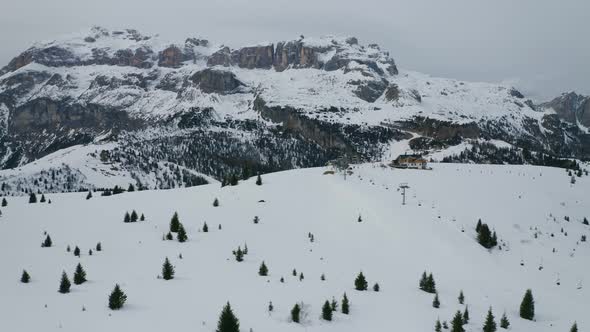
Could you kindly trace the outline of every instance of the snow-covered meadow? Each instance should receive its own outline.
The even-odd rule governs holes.
[[[346,179],[340,174],[323,174],[329,168],[315,168],[262,175],[263,186],[256,186],[255,177],[234,187],[221,187],[217,184],[172,190],[134,192],[86,200],[86,193],[47,194],[52,203],[28,204],[28,197],[7,197],[8,206],[1,208],[0,227],[0,331],[156,331],[167,330],[214,331],[221,308],[229,300],[244,331],[380,331],[385,330],[432,331],[437,318],[450,322],[455,312],[466,308],[457,301],[460,290],[464,291],[471,318],[466,331],[479,331],[490,305],[498,321],[505,311],[515,332],[568,331],[575,320],[582,331],[590,324],[589,294],[590,270],[590,242],[581,242],[581,235],[590,235],[590,227],[582,224],[583,217],[590,217],[590,178],[583,176],[573,186],[565,170],[547,167],[437,164],[429,171],[391,169],[380,164],[355,165]],[[474,229],[479,217],[497,232],[501,248],[488,251],[477,243]],[[322,304],[333,297],[340,301],[345,291],[351,302],[351,314],[336,313],[332,322],[320,320]],[[73,286],[70,294],[57,293],[62,270],[71,277],[79,261],[87,272],[88,283]],[[175,210],[187,230],[189,239],[186,243],[162,240]],[[438,309],[432,307],[433,295],[418,290],[418,281],[424,270],[433,272],[442,306]],[[519,319],[519,305],[526,289],[531,288],[536,302],[536,322]],[[109,311],[106,299],[117,282],[129,297],[124,309]],[[166,256],[176,268],[175,279],[167,281],[158,278]],[[289,317],[294,303],[305,303],[303,324],[291,323]],[[354,279],[361,270],[367,278],[370,291],[354,291]],[[123,223],[123,215],[133,210],[145,214],[146,221]],[[232,251],[247,244],[249,252],[242,263],[235,260]],[[400,183],[408,183],[407,205],[401,206]],[[45,230],[52,237],[53,247],[41,248]],[[24,284],[19,281],[23,268],[31,274],[31,283]],[[262,260],[269,268],[268,278],[257,275]],[[65,250],[67,246],[81,248],[80,258]],[[293,268],[304,275],[303,281],[292,275]],[[382,287],[379,293],[370,290],[375,281]],[[201,232],[204,221],[209,225],[209,233]],[[100,253],[94,250],[98,241],[103,244]],[[267,309],[270,300],[275,307],[271,314]],[[220,207],[211,204],[218,197]]]

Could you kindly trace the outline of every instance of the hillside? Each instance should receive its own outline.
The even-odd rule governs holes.
[[[452,151],[459,153],[466,146],[489,143],[511,151],[482,150],[487,153],[467,161],[548,165],[543,157],[586,159],[590,157],[590,140],[582,95],[570,104],[570,98],[538,106],[511,86],[433,77],[398,67],[392,54],[375,44],[364,45],[354,37],[301,37],[295,40],[261,43],[232,49],[220,43],[193,37],[180,41],[163,40],[157,35],[149,36],[132,29],[114,30],[95,27],[50,41],[35,43],[0,70],[0,169],[17,169],[47,156],[55,161],[64,155],[64,149],[82,148],[79,154],[94,150],[89,162],[125,175],[124,183],[156,189],[193,186],[213,178],[220,181],[232,175],[264,173],[297,168],[324,166],[329,161],[342,156],[363,161],[382,161],[396,156],[391,150],[404,145],[404,152],[419,152],[430,156]],[[90,175],[66,158],[56,166],[47,165],[34,174],[42,183],[24,185],[31,175],[27,168],[0,175],[0,180],[5,184],[2,194],[19,194],[32,191],[54,192],[101,187],[105,181],[93,181],[104,174]],[[58,181],[46,176],[58,171],[62,174]],[[61,179],[77,177],[71,184]]]
[[[169,190],[134,192],[85,200],[86,193],[46,194],[51,203],[28,204],[28,197],[8,197],[0,219],[0,260],[3,264],[0,280],[0,310],[3,329],[14,331],[118,331],[123,330],[148,331],[175,330],[214,331],[223,305],[229,300],[245,331],[377,331],[386,326],[405,331],[432,331],[437,318],[450,321],[455,311],[466,309],[456,301],[460,291],[464,292],[471,318],[466,331],[480,331],[487,309],[492,306],[497,322],[505,311],[515,332],[567,331],[575,320],[583,331],[590,323],[587,310],[590,242],[580,242],[582,235],[590,235],[590,227],[581,223],[590,210],[586,196],[590,189],[589,177],[583,175],[572,185],[564,169],[530,166],[433,164],[433,171],[391,169],[375,162],[354,166],[348,176],[324,174],[327,168],[313,168],[262,175],[263,186],[256,186],[255,178],[222,188],[217,184]],[[351,314],[335,313],[332,323],[320,319],[321,305],[334,297],[339,301],[345,291],[351,302]],[[88,282],[73,286],[70,294],[57,293],[62,269],[71,277],[78,261],[86,269]],[[499,246],[488,251],[476,242],[475,224],[479,218],[497,232]],[[187,230],[189,241],[182,243],[162,240],[175,210]],[[418,281],[424,270],[433,272],[441,303],[439,310],[432,307],[433,296],[418,289]],[[531,287],[535,299],[536,322],[519,319],[518,307],[526,289]],[[117,282],[129,297],[123,310],[109,311],[106,298]],[[353,282],[360,270],[366,275],[370,287],[378,281],[381,291],[355,291]],[[304,302],[305,319],[301,325],[289,322],[289,312],[296,302]],[[165,256],[175,265],[176,275],[173,280],[158,279]],[[146,216],[146,221],[123,223],[123,215],[133,209]],[[247,244],[249,251],[242,263],[235,260],[231,251]],[[408,182],[407,205],[402,206],[398,184]],[[31,283],[23,284],[18,281],[23,268],[31,274]],[[269,266],[268,278],[256,273],[262,260]],[[40,248],[46,231],[54,241],[51,248]],[[80,259],[65,250],[67,246],[81,248]],[[294,268],[305,276],[302,281],[290,274]],[[102,251],[87,255],[100,240]],[[270,300],[275,307],[272,313],[266,311]],[[212,206],[213,198],[219,198],[220,207]],[[200,231],[206,221],[210,232]]]

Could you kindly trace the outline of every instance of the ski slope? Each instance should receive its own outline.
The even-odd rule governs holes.
[[[392,169],[379,164],[354,165],[351,176],[323,174],[328,168],[303,169],[264,175],[262,187],[255,185],[255,177],[236,186],[220,188],[219,184],[161,191],[134,192],[85,200],[86,193],[47,194],[52,203],[28,204],[28,197],[8,197],[0,219],[0,263],[0,331],[214,331],[223,305],[229,300],[240,322],[242,331],[382,331],[388,329],[417,332],[432,331],[436,318],[450,322],[455,312],[466,308],[456,300],[462,289],[472,318],[465,331],[480,331],[488,308],[492,306],[497,322],[505,311],[515,332],[567,331],[575,320],[582,331],[590,324],[588,306],[590,274],[590,242],[580,242],[581,235],[590,235],[590,228],[580,221],[590,215],[590,179],[582,176],[573,186],[564,169],[527,166],[433,164],[430,171]],[[475,242],[475,226],[479,217],[496,230],[502,249],[487,250]],[[345,291],[351,302],[351,315],[335,314],[332,323],[320,319],[322,303],[335,297],[339,302]],[[78,261],[86,269],[88,282],[73,286],[70,294],[57,293],[62,269],[71,277]],[[173,212],[177,211],[190,239],[185,243],[162,240]],[[424,269],[434,274],[441,303],[440,310],[432,307],[433,295],[418,290],[418,281]],[[536,322],[518,318],[519,305],[526,289],[531,288],[536,301]],[[110,311],[106,299],[117,282],[129,297],[122,311]],[[362,269],[371,287],[377,281],[382,291],[354,291],[354,279]],[[167,281],[157,278],[166,256],[176,268],[175,279]],[[297,301],[305,303],[303,324],[289,322],[290,310]],[[134,210],[147,216],[144,222],[123,223],[124,212]],[[247,243],[249,251],[242,263],[235,260],[231,251]],[[409,185],[405,207],[397,187],[404,182]],[[40,248],[46,230],[52,236],[53,248]],[[262,260],[269,267],[269,277],[260,277],[257,272]],[[19,280],[23,268],[31,274],[31,283],[22,285]],[[82,249],[80,258],[65,250],[68,245]],[[305,275],[302,281],[290,274],[294,268]],[[87,255],[100,240],[103,250]],[[206,220],[210,232],[199,231]],[[271,314],[266,310],[270,300],[275,308]],[[221,202],[219,207],[211,206],[215,197]],[[259,216],[260,224],[253,224],[253,216]],[[308,233],[313,233],[315,241],[310,243]]]

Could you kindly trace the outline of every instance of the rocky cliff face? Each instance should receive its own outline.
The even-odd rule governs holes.
[[[570,94],[536,107],[515,89],[499,85],[463,82],[399,70],[391,56],[376,45],[361,45],[356,38],[304,38],[232,49],[200,38],[190,38],[176,44],[133,30],[112,31],[94,27],[88,31],[53,41],[33,45],[0,70],[0,168],[14,168],[78,144],[96,145],[95,151],[104,150],[99,161],[119,170],[126,169],[136,181],[144,183],[148,177],[157,188],[198,183],[191,171],[220,178],[232,173],[272,171],[297,167],[317,166],[342,155],[368,160],[378,160],[393,157],[395,142],[406,140],[412,150],[431,153],[472,141],[500,140],[516,149],[525,149],[560,157],[590,158],[590,139],[585,127],[590,125],[590,104],[587,97]],[[175,175],[162,171],[164,161],[177,166],[167,166]]]

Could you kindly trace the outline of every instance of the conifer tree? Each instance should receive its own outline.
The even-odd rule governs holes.
[[[74,255],[80,257],[80,250],[78,246],[76,246],[73,252]]]
[[[93,253],[92,249],[91,250],[90,248],[88,253],[90,257]]]
[[[327,321],[331,321],[332,319],[332,308],[329,301],[327,300],[326,300],[322,308],[322,319],[323,319]]]
[[[575,321],[570,330],[570,332],[578,332],[578,329],[577,324]]]
[[[260,186],[261,184],[262,186],[262,180],[260,174],[257,175],[256,185]]]
[[[534,301],[531,289],[527,289],[520,306],[520,317],[529,320],[533,320],[534,318]]]
[[[325,274],[322,274],[320,278],[322,281],[325,281],[326,277],[325,279]]]
[[[162,278],[165,280],[170,280],[174,278],[174,274],[175,274],[174,268],[167,257],[166,257],[162,267]]]
[[[6,198],[3,198],[2,201],[2,207],[3,207],[7,206],[7,202]]]
[[[442,325],[445,330],[449,328],[448,327],[447,321],[443,321],[442,324]]]
[[[430,293],[436,293],[436,285],[432,273],[430,273],[427,278],[426,283],[426,291]]]
[[[487,314],[485,322],[483,328],[483,332],[495,332],[497,329],[496,322],[495,324],[494,317],[491,307],[490,307]]]
[[[142,213],[140,217],[140,221],[145,221],[145,217],[143,213]]]
[[[186,242],[188,239],[188,237],[185,229],[182,223],[180,223],[179,226],[178,231],[177,238],[180,243]]]
[[[78,263],[73,278],[74,284],[79,285],[87,281],[86,277],[86,273],[82,267],[80,263]]]
[[[170,232],[178,232],[180,224],[179,218],[177,212],[175,212],[172,217],[170,223]]]
[[[344,293],[341,304],[341,312],[344,314],[349,314],[350,306],[349,300],[348,299],[346,293]]]
[[[134,210],[133,210],[130,216],[130,222],[137,222],[138,220],[138,215],[136,211]]]
[[[299,280],[302,281],[303,281],[304,277],[303,273],[301,271],[299,275]]]
[[[465,332],[463,325],[462,315],[460,311],[457,311],[451,323],[451,332]]]
[[[102,247],[101,242],[98,242],[96,246],[96,251],[102,251]]]
[[[437,319],[435,325],[435,329],[434,327],[435,332],[442,332],[442,327],[441,323],[439,319]]]
[[[59,289],[59,293],[66,294],[64,293],[69,293],[70,291],[71,284],[67,275],[65,271],[63,271],[60,283]]]
[[[248,248],[247,243],[245,243],[245,247],[243,251],[243,254],[246,255],[248,254]]]
[[[333,297],[330,303],[332,311],[337,311],[338,307],[338,303],[334,297]]]
[[[203,232],[208,232],[208,226],[206,222],[205,221],[202,229]]]
[[[300,304],[295,304],[291,311],[291,320],[296,323],[300,323],[300,315],[301,309],[299,305]]]
[[[469,322],[470,318],[469,311],[468,312],[468,308],[467,305],[463,314],[463,320],[464,324],[467,324]]]
[[[368,284],[362,272],[361,271],[355,280],[355,289],[359,291],[365,291],[367,290]]]
[[[427,287],[427,275],[426,271],[424,271],[419,282],[419,287],[421,290],[426,291]]]
[[[219,205],[219,201],[216,197],[213,202],[213,206],[216,207],[220,206]]]
[[[507,328],[511,325],[510,324],[505,312],[504,312],[501,318],[500,323],[500,327],[504,329],[509,329]]]
[[[380,287],[378,283],[375,283],[373,287],[373,291],[378,292],[380,291]]]
[[[440,302],[438,297],[438,293],[436,293],[432,304],[434,308],[439,308],[440,306]]]
[[[49,235],[47,235],[42,245],[42,247],[51,247],[52,245],[52,241]]]
[[[135,186],[134,188],[133,184],[130,183],[127,191],[130,192],[134,192],[135,190]]]
[[[130,214],[127,211],[124,216],[124,223],[129,223],[131,220]]]
[[[460,304],[464,304],[464,298],[465,300],[463,292],[461,289],[459,296],[458,295],[458,300]]]
[[[223,309],[219,319],[216,332],[239,332],[239,322],[237,318],[234,314],[228,301]]]
[[[239,246],[236,252],[235,250],[235,255],[236,261],[241,262],[243,261],[243,254],[244,256],[243,252]]]
[[[269,302],[268,311],[271,312],[274,310],[274,305],[273,307],[272,301]]]
[[[296,269],[293,269],[292,274],[293,276],[297,276],[297,272]]]
[[[37,199],[35,193],[31,193],[29,199],[29,203],[37,203]]]
[[[46,202],[46,200],[44,194],[42,194],[40,201],[42,203]]]
[[[362,218],[360,214],[359,215],[357,221],[357,222],[361,223],[359,222],[362,222]]]
[[[123,292],[118,284],[116,284],[108,299],[108,305],[111,310],[117,310],[121,309],[124,305],[127,299],[127,295]]]
[[[30,276],[26,270],[23,270],[20,281],[22,282],[20,283],[29,283],[30,279]]]
[[[86,200],[90,200],[88,199],[92,198],[92,193],[89,189],[87,196],[86,195]]]
[[[166,240],[173,240],[173,236],[171,232],[168,232],[166,235]]]
[[[268,270],[267,266],[266,266],[264,261],[263,261],[259,269],[258,275],[259,274],[261,276],[267,276],[268,274]]]
[[[255,224],[258,224],[259,222],[259,217],[257,216],[255,216],[253,220],[254,225]]]
[[[71,250],[70,245],[68,245],[66,249],[67,252],[70,252]]]
[[[479,233],[481,229],[482,225],[482,223],[481,219],[479,219],[476,226],[476,229],[475,229],[477,233]]]

